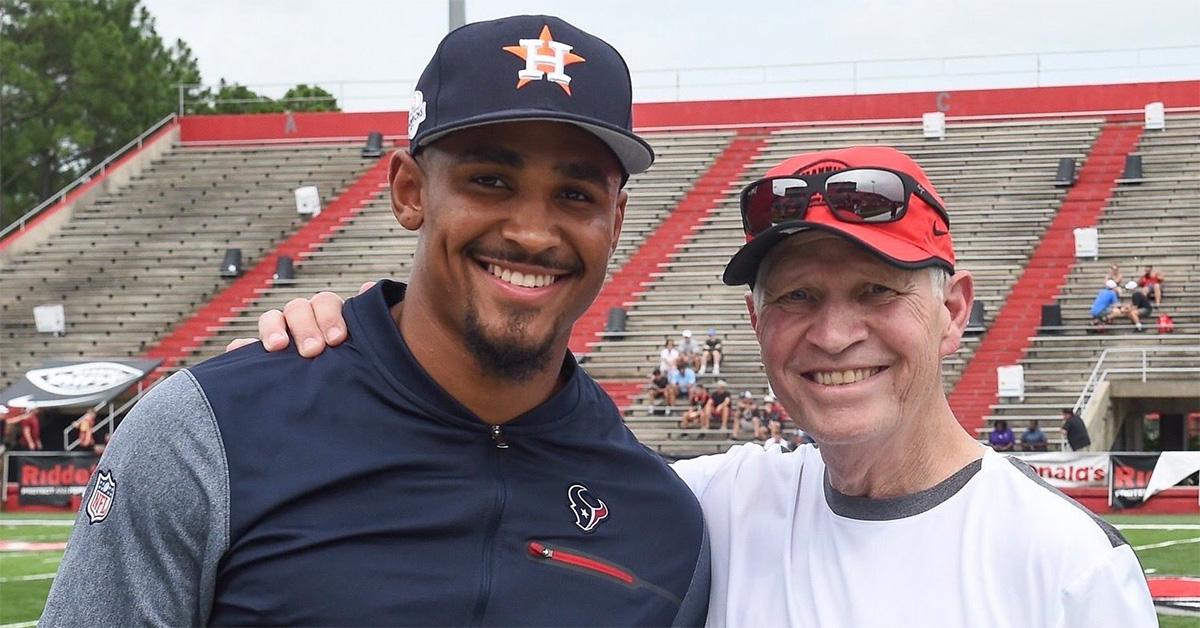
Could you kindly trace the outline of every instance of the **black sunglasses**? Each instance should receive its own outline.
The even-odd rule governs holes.
[[[814,196],[819,193],[835,218],[843,222],[879,224],[900,221],[906,214],[911,196],[915,195],[937,211],[949,227],[949,218],[943,205],[909,174],[880,167],[858,167],[814,174],[769,177],[753,182],[744,188],[740,197],[741,210],[745,232],[755,237],[776,224],[804,218]]]

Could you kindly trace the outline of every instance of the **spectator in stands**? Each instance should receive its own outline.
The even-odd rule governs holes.
[[[693,427],[705,429],[709,429],[709,423],[707,419],[706,409],[709,398],[709,394],[703,385],[697,383],[690,388],[688,399],[688,408],[684,413],[680,426],[684,428]]]
[[[681,397],[690,398],[697,381],[696,374],[690,362],[682,356],[679,356],[669,378],[670,400],[670,405],[674,405],[675,400]]]
[[[1062,408],[1063,425],[1062,429],[1066,436],[1067,442],[1072,451],[1082,451],[1087,449],[1091,445],[1090,436],[1086,425],[1079,414],[1070,408]]]
[[[676,349],[674,339],[668,338],[664,341],[664,346],[660,353],[660,361],[659,368],[662,372],[667,373],[676,368],[680,352]]]
[[[1093,325],[1100,325],[1109,323],[1120,311],[1119,289],[1115,280],[1108,279],[1094,300],[1090,310]]]
[[[1028,427],[1021,436],[1020,440],[1022,451],[1047,451],[1047,439],[1045,433],[1041,430],[1037,420],[1031,420]]]
[[[788,423],[790,419],[787,412],[773,393],[767,393],[764,397],[762,406],[760,412],[760,423],[764,426],[768,425],[771,420],[778,421],[781,425]]]
[[[671,399],[668,394],[669,383],[667,375],[660,369],[656,367],[650,375],[646,388],[648,392],[649,399],[652,405],[660,405],[660,401],[668,405],[668,413],[671,403]]]
[[[1005,452],[1014,450],[1014,444],[1015,440],[1014,433],[1005,420],[997,420],[988,438],[988,443],[994,450]]]
[[[700,343],[694,339],[691,330],[684,329],[682,333],[682,337],[678,347],[679,355],[684,358],[692,365],[693,369],[699,370],[701,366],[701,361],[702,351]]]
[[[758,416],[759,409],[752,392],[746,389],[741,395],[738,400],[735,410],[735,421],[739,423],[742,430],[746,430],[751,432],[756,440],[763,440],[760,435],[761,425]]]
[[[719,380],[705,407],[706,423],[710,422],[712,418],[721,418],[721,430],[728,430],[732,409],[732,398],[725,381]],[[736,440],[740,433],[738,422],[734,421],[732,436]]]
[[[1131,291],[1131,304],[1128,310],[1127,316],[1132,320],[1137,330],[1142,332],[1143,328],[1142,320],[1147,320],[1151,317],[1154,305],[1148,294],[1150,287],[1149,285],[1139,285],[1135,282],[1131,281],[1126,287]]]
[[[716,376],[720,375],[720,365],[722,357],[722,342],[715,328],[709,328],[707,331],[707,338],[702,349],[702,356],[699,374],[703,376],[708,365],[712,363],[712,374]]]
[[[1154,269],[1152,265],[1146,266],[1144,274],[1138,280],[1138,285],[1142,287],[1147,287],[1153,298],[1155,308],[1161,306],[1162,290],[1164,279],[1163,275]]]
[[[1110,281],[1119,286],[1124,283],[1123,277],[1118,264],[1114,263],[1109,266],[1107,273],[1106,271],[1105,280],[1106,285]]]
[[[777,421],[770,421],[768,425],[768,436],[764,442],[764,447],[773,445],[777,445],[782,449],[786,451],[791,449],[791,444],[787,439],[783,437],[780,423]]]
[[[97,414],[95,408],[89,408],[80,418],[75,421],[75,426],[78,431],[78,447],[81,449],[90,449],[94,447],[95,443],[93,431]]]

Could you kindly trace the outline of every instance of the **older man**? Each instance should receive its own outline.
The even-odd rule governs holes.
[[[699,497],[712,540],[713,582],[709,625],[932,626],[1154,626],[1157,620],[1135,553],[1116,530],[1040,480],[1028,466],[985,449],[959,426],[941,386],[941,359],[958,350],[974,297],[972,275],[956,269],[948,215],[924,172],[905,154],[877,146],[804,154],[785,161],[742,191],[741,206],[748,243],[732,258],[723,277],[728,285],[750,285],[747,305],[770,383],[797,425],[817,442],[785,456],[779,449],[747,444],[721,454],[674,463],[673,467]],[[310,310],[295,320],[304,330],[318,327]],[[268,319],[267,331],[278,331],[277,320]],[[779,605],[760,605],[762,599],[781,600]]]

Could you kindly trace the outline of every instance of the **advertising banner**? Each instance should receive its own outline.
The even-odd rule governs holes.
[[[1063,452],[1020,455],[1019,458],[1028,464],[1047,482],[1056,488],[1107,487],[1109,455],[1103,453],[1097,454]]]
[[[92,473],[99,461],[99,455],[84,453],[40,454],[10,453],[9,462],[12,473],[8,480],[19,484],[17,495],[19,505],[69,506],[72,496],[81,495],[85,492]]]
[[[1115,454],[1110,456],[1111,466],[1109,489],[1109,502],[1111,507],[1120,509],[1140,506],[1144,501],[1149,483],[1159,459],[1160,453],[1149,453],[1147,454]]]

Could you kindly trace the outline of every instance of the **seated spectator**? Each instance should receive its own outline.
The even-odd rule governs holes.
[[[993,429],[988,438],[988,444],[997,452],[1013,451],[1015,438],[1013,432],[1008,426],[1006,420],[997,420]]]
[[[675,346],[674,339],[666,338],[664,346],[660,353],[660,361],[659,368],[662,372],[667,373],[674,369],[678,361],[679,353]]]
[[[82,449],[90,449],[94,447],[95,443],[93,434],[93,430],[97,414],[95,408],[89,408],[80,418],[75,421],[75,426],[78,430],[79,434],[78,439],[78,447]]]
[[[1071,450],[1076,451],[1086,450],[1091,444],[1089,433],[1085,424],[1080,415],[1070,408],[1062,408],[1063,426],[1063,430]]]
[[[726,387],[726,383],[722,380],[716,383],[716,389],[711,393],[705,408],[705,421],[707,425],[716,416],[721,419],[721,430],[727,430],[731,414],[732,402],[731,396]],[[738,423],[734,422],[732,437],[737,440],[740,432]]]
[[[1135,282],[1131,281],[1126,287],[1131,290],[1131,305],[1128,309],[1127,315],[1134,323],[1137,330],[1142,331],[1143,329],[1142,320],[1149,318],[1152,314],[1153,308],[1153,304],[1149,295],[1150,287],[1145,285],[1140,286]]]
[[[760,421],[763,426],[767,426],[771,420],[777,421],[782,425],[787,423],[791,420],[786,411],[776,398],[774,394],[769,392],[764,396],[763,405],[760,410]]]
[[[1139,278],[1137,282],[1139,286],[1148,288],[1148,293],[1153,297],[1154,307],[1161,307],[1162,289],[1164,278],[1161,273],[1157,272],[1153,266],[1147,266],[1143,275]]]
[[[693,368],[699,370],[701,365],[701,358],[702,352],[700,343],[693,339],[693,335],[690,329],[682,331],[682,339],[678,346],[679,353],[680,357],[686,358]]]
[[[709,427],[705,410],[709,396],[703,385],[696,384],[690,387],[689,396],[689,407],[684,413],[681,422],[681,427],[686,428],[693,427],[708,429]]]
[[[1123,277],[1118,264],[1111,264],[1106,274],[1105,279],[1106,284],[1110,281],[1119,286],[1123,284]]]
[[[708,365],[712,364],[712,374],[715,376],[720,375],[720,364],[722,356],[722,342],[715,328],[709,328],[707,331],[707,338],[702,349],[702,356],[699,374],[704,375]]]
[[[668,377],[661,369],[655,368],[649,377],[649,380],[646,386],[650,403],[654,405],[662,405],[658,402],[666,403],[669,407],[670,403],[667,392],[669,382]]]
[[[697,383],[692,385],[688,394],[689,405],[699,404],[699,405],[704,406],[707,402],[709,398],[709,393],[704,385]]]
[[[1023,451],[1041,451],[1043,452],[1047,450],[1047,441],[1045,433],[1039,427],[1037,421],[1030,421],[1029,425],[1022,435],[1020,440]]]
[[[737,406],[735,410],[736,420],[740,425],[741,429],[749,431],[753,433],[755,439],[761,440],[760,432],[762,424],[758,416],[759,409],[751,391],[747,390],[742,393],[738,400]]]
[[[1109,279],[1097,295],[1091,307],[1090,311],[1093,325],[1097,325],[1109,323],[1118,312],[1120,307],[1119,300],[1119,289],[1117,283],[1113,280]]]
[[[764,448],[773,445],[778,445],[782,450],[787,451],[791,449],[791,444],[782,435],[781,427],[779,421],[770,421],[768,425],[768,437],[764,443]]]
[[[697,381],[696,374],[691,365],[684,357],[680,356],[677,360],[676,366],[672,371],[669,377],[669,386],[668,401],[669,405],[674,405],[676,399],[680,397],[690,397],[691,392]]]

